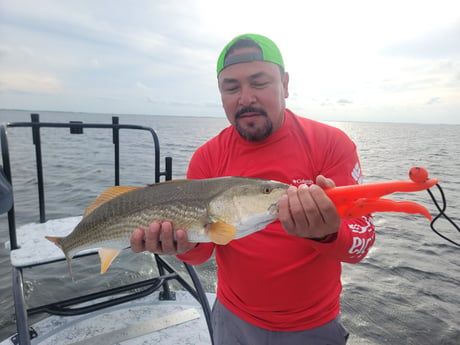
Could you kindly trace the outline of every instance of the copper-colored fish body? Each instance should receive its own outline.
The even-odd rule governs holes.
[[[47,237],[62,249],[69,262],[74,255],[84,249],[97,248],[106,248],[100,250],[101,262],[101,273],[105,271],[121,249],[128,247],[131,234],[137,228],[146,228],[154,221],[171,221],[174,230],[185,229],[191,242],[214,242],[218,244],[226,244],[234,238],[240,238],[262,229],[277,218],[277,205],[280,198],[288,188],[287,184],[259,179],[240,177],[223,177],[199,180],[181,180],[151,185],[141,188],[112,187],[96,199],[95,204],[89,206],[83,219],[69,235],[63,238]],[[120,194],[116,191],[120,188]]]

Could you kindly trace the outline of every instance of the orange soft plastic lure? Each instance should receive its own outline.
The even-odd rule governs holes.
[[[343,186],[325,189],[326,193],[335,205],[340,216],[345,217],[357,217],[377,212],[402,212],[412,214],[419,214],[423,215],[430,220],[432,219],[431,215],[425,207],[417,203],[409,201],[396,201],[379,197],[397,192],[412,192],[425,190],[430,188],[437,184],[438,180],[433,178],[429,179],[426,169],[419,167],[412,167],[409,173],[410,181],[393,181],[361,185],[355,185]]]

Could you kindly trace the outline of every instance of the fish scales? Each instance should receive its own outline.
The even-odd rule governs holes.
[[[208,203],[205,199],[196,197],[199,193],[191,194],[192,190],[179,190],[175,193],[162,194],[162,185],[159,184],[136,190],[122,195],[111,202],[101,205],[79,223],[72,234],[68,236],[62,245],[64,250],[69,251],[79,247],[84,249],[91,248],[94,242],[109,243],[120,243],[117,247],[126,247],[127,241],[135,228],[147,228],[154,220],[163,221],[173,221],[174,228],[188,228],[192,226],[204,225],[207,220],[206,215],[207,211],[206,207],[196,207],[197,204]],[[196,225],[197,221],[202,223]]]

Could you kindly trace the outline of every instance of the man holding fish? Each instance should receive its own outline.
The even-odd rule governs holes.
[[[347,343],[348,334],[340,322],[341,262],[356,263],[364,257],[375,240],[374,228],[370,215],[344,219],[339,215],[334,204],[323,189],[361,183],[361,172],[355,144],[339,129],[296,115],[286,108],[285,100],[288,96],[289,74],[285,72],[282,56],[274,42],[262,35],[246,34],[234,38],[223,50],[217,62],[217,77],[224,110],[231,125],[197,150],[191,160],[187,174],[188,179],[206,179],[227,176],[252,177],[282,182],[290,186],[278,202],[278,218],[262,230],[245,237],[233,240],[224,245],[215,242],[197,243],[189,241],[187,229],[174,230],[171,222],[153,222],[149,227],[136,229],[130,238],[133,252],[149,251],[160,254],[177,254],[180,259],[194,265],[204,262],[215,252],[218,269],[217,301],[213,308],[214,341],[216,345],[237,344],[333,344],[339,345]]]

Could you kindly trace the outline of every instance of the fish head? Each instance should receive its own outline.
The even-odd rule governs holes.
[[[210,201],[210,214],[213,219],[232,225],[237,229],[235,238],[240,238],[246,236],[262,229],[278,217],[278,206],[281,196],[285,194],[289,185],[280,182],[253,178],[232,177],[225,189],[224,189]]]

